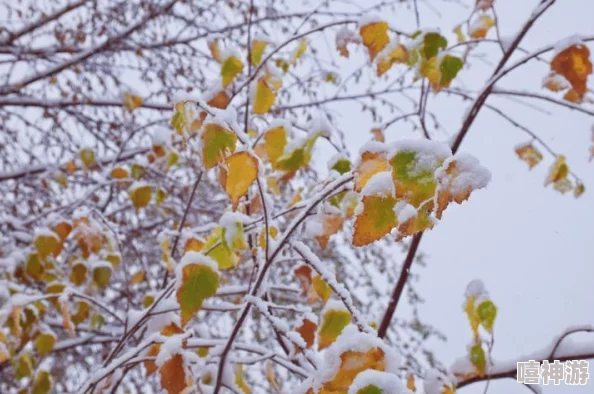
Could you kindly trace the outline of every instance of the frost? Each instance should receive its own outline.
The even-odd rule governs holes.
[[[182,342],[185,335],[173,335],[166,340],[160,347],[160,351],[155,360],[155,364],[159,367],[163,366],[163,364],[176,354],[182,353]]]
[[[394,211],[397,217],[398,223],[405,223],[410,219],[416,217],[418,213],[417,209],[413,206],[405,201],[398,201],[394,207]]]
[[[391,171],[384,171],[375,174],[371,177],[361,192],[361,196],[383,196],[394,197],[396,193],[395,186],[392,177]]]
[[[361,390],[370,385],[373,385],[382,390],[381,394],[400,394],[411,393],[402,384],[402,383],[396,375],[389,373],[373,370],[365,370],[357,375],[349,389],[348,394],[357,394]]]
[[[170,145],[171,141],[172,131],[168,128],[162,127],[158,127],[152,136],[152,144],[155,145],[167,146]]]
[[[388,146],[382,142],[370,140],[361,147],[359,151],[359,155],[366,152],[377,154],[386,153],[388,150]]]
[[[487,186],[491,179],[491,174],[488,169],[480,165],[479,161],[474,156],[464,153],[460,153],[445,160],[441,168],[435,171],[435,175],[441,185],[445,184],[449,185],[453,193],[462,193],[469,188],[473,190],[479,189]],[[454,178],[446,173],[447,169],[452,162],[456,162],[456,174],[454,174]]]
[[[219,272],[218,265],[213,259],[198,252],[190,251],[183,256],[180,262],[175,269],[175,273],[176,279],[178,284],[182,283],[183,271],[184,268],[189,265],[194,264],[206,266],[208,267],[218,274]]]
[[[219,223],[224,229],[225,239],[226,245],[233,245],[236,237],[239,231],[238,224],[243,224],[248,223],[252,220],[247,216],[238,212],[225,212],[219,221]]]
[[[553,57],[557,56],[559,53],[572,46],[583,45],[583,41],[581,37],[578,35],[573,35],[568,37],[567,37],[559,41],[555,44],[553,53]]]
[[[410,174],[412,176],[425,170],[437,168],[441,162],[452,155],[451,150],[448,145],[442,142],[428,140],[422,139],[417,140],[400,140],[389,145],[389,152],[388,157],[392,157],[401,152],[415,152],[415,168],[411,169]]]
[[[426,372],[424,382],[423,380],[424,392],[427,394],[441,394],[444,385],[453,386],[451,383],[452,379],[443,373],[436,369],[431,369]]]
[[[332,134],[333,128],[327,117],[319,113],[318,116],[313,117],[310,123],[309,128],[309,135],[311,136],[315,135],[319,133],[322,137],[330,138]]]
[[[241,53],[239,49],[235,46],[233,45],[229,45],[221,51],[221,61],[224,62],[230,57],[234,57],[238,59],[242,59]]]
[[[465,294],[466,297],[477,297],[484,294],[488,294],[488,293],[482,280],[478,279],[475,279],[468,283]]]
[[[347,156],[343,153],[340,152],[333,155],[328,162],[327,166],[328,170],[332,170],[332,169],[336,164],[338,161],[345,160],[349,160]]]
[[[365,14],[360,17],[358,24],[360,27],[368,25],[374,23],[382,22],[384,21],[379,15],[375,14]]]

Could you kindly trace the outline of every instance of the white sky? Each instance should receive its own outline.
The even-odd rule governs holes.
[[[532,172],[514,154],[514,145],[531,139],[489,110],[483,109],[464,142],[460,151],[472,152],[492,173],[492,181],[486,190],[475,192],[463,206],[450,206],[435,229],[426,234],[421,244],[421,251],[427,254],[427,267],[412,266],[422,275],[418,288],[427,301],[421,310],[424,321],[434,324],[448,336],[446,344],[436,343],[435,347],[438,358],[447,363],[464,354],[471,334],[467,319],[461,308],[465,286],[474,278],[482,278],[499,309],[495,330],[494,359],[511,359],[548,345],[552,338],[570,325],[594,322],[594,285],[594,257],[591,228],[594,221],[594,162],[588,164],[592,119],[570,110],[534,103],[552,113],[548,115],[503,98],[492,98],[489,102],[497,105],[540,136],[558,152],[567,155],[569,167],[586,183],[586,193],[578,200],[542,186],[552,159],[549,155]],[[557,2],[538,22],[522,43],[523,47],[533,49],[553,43],[572,34],[594,35],[594,0],[568,0]],[[331,107],[341,113],[340,123],[353,153],[369,138],[370,125],[367,118],[360,116],[360,105],[340,103]],[[497,0],[496,4],[503,37],[514,35],[538,2],[531,0]],[[450,28],[467,16],[469,12],[451,3],[441,8],[442,0],[429,0],[444,14],[441,19],[427,7],[423,1],[419,1],[422,28],[440,26],[451,39]],[[496,86],[537,91],[548,70],[545,64],[532,63],[514,72]],[[463,112],[469,105],[442,95],[428,105],[439,114],[443,125],[450,134],[459,129]],[[485,82],[487,67],[473,60],[476,71],[463,70],[459,76],[467,88],[479,89]],[[491,382],[489,393],[525,394],[531,392],[512,379]],[[594,375],[586,387],[546,385],[543,393],[560,394],[591,393],[594,386]],[[394,26],[406,31],[414,31],[413,13],[402,16],[384,17]],[[402,123],[388,132],[387,138],[413,138],[409,124]],[[461,393],[483,393],[483,383],[460,389]],[[498,48],[492,44],[482,50],[498,61]]]

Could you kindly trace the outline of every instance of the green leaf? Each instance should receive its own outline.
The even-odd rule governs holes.
[[[341,175],[351,170],[351,163],[348,159],[344,158],[337,160],[334,164],[331,169],[335,170],[341,174]]]
[[[486,357],[482,345],[480,342],[471,347],[470,352],[470,360],[477,370],[481,376],[484,374],[486,369]]]
[[[204,126],[204,129],[201,137],[203,146],[202,151],[202,157],[204,165],[207,169],[214,167],[218,162],[222,161],[227,154],[234,152],[237,139],[237,137],[234,133],[215,123],[209,123]]]
[[[431,32],[424,35],[423,42],[424,44],[421,53],[425,59],[429,59],[437,55],[440,48],[447,48],[447,40],[442,36],[439,33]]]
[[[201,307],[204,300],[207,298],[215,295],[219,285],[219,272],[213,267],[216,267],[216,263],[208,257],[196,252],[188,252],[184,257],[181,262],[177,272],[178,284],[178,289],[176,293],[177,300],[180,305],[181,313],[182,325],[185,325]]]
[[[384,392],[382,389],[372,384],[365,387],[358,391],[357,390],[357,394],[383,394]]]
[[[480,320],[480,322],[487,331],[491,332],[492,330],[497,313],[497,308],[491,300],[487,300],[480,303],[477,308],[477,312]]]
[[[48,371],[44,370],[41,370],[37,372],[33,385],[32,390],[32,394],[47,394],[51,391],[52,387],[52,379]]]
[[[40,356],[44,356],[50,353],[54,348],[56,340],[56,336],[51,332],[49,333],[42,333],[37,336],[35,340],[35,347]]]
[[[322,321],[319,330],[319,348],[320,350],[328,346],[333,343],[343,330],[351,321],[351,316],[347,309],[333,309],[329,308],[323,312]]]
[[[463,66],[463,62],[460,58],[453,56],[449,55],[445,55],[442,59],[440,65],[440,70],[441,74],[440,85],[443,86],[447,86],[456,76]]]

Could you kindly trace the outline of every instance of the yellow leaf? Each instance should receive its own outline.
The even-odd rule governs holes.
[[[258,175],[258,160],[249,153],[244,151],[236,153],[228,157],[225,162],[227,174],[225,189],[233,204],[233,210],[236,210],[239,202],[240,198],[246,194],[250,186],[256,179]]]
[[[147,206],[150,203],[152,195],[152,190],[151,186],[142,183],[132,184],[128,191],[131,200],[134,206],[137,210]]]
[[[97,264],[93,269],[92,275],[94,283],[100,288],[105,289],[109,283],[111,278],[112,272],[112,266],[109,264]]]
[[[456,35],[457,39],[459,43],[464,42],[466,41],[466,37],[462,31],[462,27],[461,25],[457,25],[453,30]]]
[[[574,194],[575,198],[579,198],[585,191],[585,187],[583,183],[579,182],[578,182],[574,190]]]
[[[360,27],[360,34],[362,38],[363,44],[367,47],[371,61],[375,58],[377,54],[383,50],[389,42],[388,31],[388,22],[380,21],[378,22],[373,22]]]
[[[333,379],[324,383],[323,388],[332,392],[346,392],[359,373],[366,370],[385,371],[385,354],[383,350],[379,348],[373,348],[365,352],[353,351],[347,350],[340,355],[340,366],[336,374]]]
[[[355,174],[355,190],[360,192],[370,179],[377,173],[389,170],[389,164],[384,153],[364,151],[366,152],[362,152],[360,160],[358,165],[354,172]]]
[[[248,387],[246,382],[245,381],[243,371],[243,365],[241,364],[235,364],[234,367],[235,380],[235,384],[246,394],[250,394],[251,392],[250,388]]]
[[[293,66],[294,65],[296,64],[298,59],[304,54],[307,49],[307,40],[303,37],[299,42],[298,46],[293,52],[291,56],[290,62]]]
[[[196,238],[189,238],[186,242],[184,248],[184,254],[190,251],[194,251],[197,252],[201,250],[205,242],[203,240]]]
[[[241,60],[235,56],[228,56],[223,62],[221,68],[221,72],[223,87],[227,87],[236,77],[239,74],[243,71],[244,66]]]
[[[593,72],[592,64],[589,57],[590,53],[588,47],[582,44],[577,44],[569,47],[558,53],[553,59],[551,63],[551,70],[561,75],[571,84],[574,98],[569,95],[570,101],[581,101],[584,95],[587,91],[587,82],[588,76]]]
[[[127,92],[125,92],[123,96],[123,104],[127,111],[131,113],[132,112],[137,108],[141,106],[143,102],[143,100],[140,96]]]
[[[530,169],[537,165],[542,159],[543,155],[530,143],[526,143],[516,147],[515,151],[519,158],[526,162]]]
[[[230,248],[224,240],[222,228],[216,228],[207,239],[202,249],[206,255],[216,261],[219,269],[224,270],[233,268],[238,264],[239,260],[238,256]]]
[[[142,270],[140,270],[133,274],[130,278],[130,284],[132,285],[140,283],[145,281],[146,277],[145,272]]]
[[[202,158],[204,166],[208,169],[212,168],[229,154],[235,152],[235,145],[238,137],[231,131],[215,123],[207,123],[204,127],[201,137],[202,141]]]
[[[209,297],[215,295],[219,285],[219,274],[214,261],[208,257],[196,252],[188,252],[182,259],[176,270],[177,286],[176,297],[181,309],[181,322],[183,327],[201,307],[204,300]]]
[[[410,373],[407,378],[407,389],[413,392],[416,392],[415,378],[414,374]]]
[[[86,148],[79,150],[79,156],[85,168],[90,168],[94,163],[95,165],[95,153],[93,150]]]
[[[543,82],[543,86],[549,90],[555,92],[559,92],[569,88],[570,84],[563,76],[554,72],[551,72],[544,78]]]
[[[569,173],[569,169],[566,163],[564,155],[558,155],[555,161],[551,167],[548,175],[545,182],[545,186],[546,186],[552,183],[556,183],[564,179],[566,179]]]
[[[212,56],[214,60],[220,63],[221,62],[220,49],[218,39],[208,40],[208,46]]]
[[[36,337],[35,342],[35,347],[40,356],[44,356],[50,353],[54,348],[56,340],[56,335],[50,332],[46,333],[41,333]]]
[[[252,110],[254,114],[263,114],[267,113],[274,104],[276,99],[276,92],[269,85],[268,79],[266,77],[262,77],[257,80],[254,96],[254,101]]]
[[[70,281],[77,286],[82,285],[86,281],[87,273],[87,267],[85,263],[81,261],[73,263],[71,270],[70,277]]]
[[[21,379],[25,377],[31,377],[33,370],[33,361],[31,355],[25,351],[18,359],[15,368],[14,372],[16,379]]]
[[[259,65],[262,59],[263,53],[265,49],[268,44],[268,42],[260,40],[255,40],[252,42],[251,53],[251,61],[252,65],[256,66]]]
[[[33,381],[31,394],[48,394],[52,389],[53,383],[52,378],[49,372],[45,370],[39,370],[36,374],[34,381]]]
[[[324,280],[320,275],[314,275],[311,281],[312,285],[311,287],[315,293],[317,297],[321,299],[323,304],[326,304],[331,295],[332,291],[330,287]],[[310,298],[310,304],[311,302],[311,296]]]
[[[495,25],[495,20],[491,17],[487,15],[480,15],[469,27],[469,34],[472,38],[476,39],[485,38],[487,34],[489,29]]]
[[[278,160],[282,155],[286,146],[287,142],[287,132],[284,126],[278,126],[270,129],[265,132],[264,139],[266,154],[271,163],[273,168],[276,168],[276,164]]]
[[[326,307],[322,312],[321,320],[321,324],[318,331],[318,335],[319,339],[318,348],[320,350],[325,348],[334,342],[338,336],[342,333],[343,329],[351,322],[351,316],[348,310],[344,309],[342,305],[337,302],[330,304],[329,302]]]
[[[57,257],[61,253],[62,249],[62,243],[59,237],[55,232],[51,231],[44,231],[39,233],[35,236],[34,243],[36,249],[40,259],[44,260],[50,255]]]
[[[396,43],[389,46],[393,47],[383,51],[378,55],[377,64],[377,75],[380,76],[382,75],[390,69],[394,63],[405,63],[408,59],[408,51],[406,47],[401,44]]]

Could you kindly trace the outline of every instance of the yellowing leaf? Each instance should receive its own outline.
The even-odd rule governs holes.
[[[494,303],[490,300],[485,300],[480,303],[477,308],[477,313],[479,320],[481,324],[488,332],[492,332],[493,327],[495,319],[497,315],[497,308]]]
[[[571,84],[573,93],[576,97],[569,101],[581,101],[584,95],[587,91],[587,80],[593,69],[592,64],[589,57],[590,53],[588,47],[582,44],[577,44],[569,47],[558,53],[551,62],[551,70],[561,75]]]
[[[380,239],[391,231],[398,223],[394,207],[396,203],[396,198],[389,196],[364,196],[362,199],[363,209],[356,217],[354,225],[354,230],[352,242],[353,246],[363,246]]]
[[[277,161],[277,169],[292,173],[308,165],[311,160],[311,153],[315,142],[321,135],[321,133],[315,133],[309,136],[303,145],[296,147],[290,151],[283,154]]]
[[[137,210],[147,206],[150,203],[152,195],[152,190],[151,186],[144,184],[134,184],[128,189],[129,196],[134,206]]]
[[[556,183],[564,179],[566,179],[569,173],[569,169],[566,163],[564,155],[558,155],[555,161],[551,167],[548,175],[545,182],[545,187],[551,183]]]
[[[190,251],[194,251],[197,252],[201,250],[205,242],[203,240],[195,238],[191,238],[187,239],[185,244],[184,247],[184,254]]]
[[[340,366],[335,376],[328,382],[324,383],[323,388],[332,392],[346,392],[358,374],[363,371],[368,370],[385,371],[385,354],[383,350],[379,348],[373,348],[366,352],[350,351],[350,350],[343,352],[340,356]]]
[[[468,32],[470,36],[475,39],[485,38],[487,34],[489,29],[495,25],[495,20],[491,17],[487,15],[481,15],[469,26],[469,30]]]
[[[31,376],[33,371],[33,362],[32,358],[30,354],[25,351],[18,359],[16,363],[15,371],[14,371],[16,379],[22,379],[22,378]]]
[[[233,204],[233,209],[236,211],[240,198],[246,194],[250,186],[256,179],[258,175],[258,160],[249,153],[244,151],[233,154],[226,159],[226,171],[227,173],[225,189]]]
[[[95,165],[95,153],[93,150],[86,148],[79,150],[79,156],[85,168],[90,168],[94,163]]]
[[[223,233],[223,229],[217,227],[207,239],[202,249],[206,255],[217,262],[219,269],[223,270],[235,267],[238,263],[239,259],[235,253],[230,248],[224,240]]]
[[[218,39],[208,40],[208,44],[211,54],[216,61],[220,63],[221,62],[220,51],[219,43]]]
[[[260,40],[254,40],[253,42],[252,40],[251,55],[251,61],[252,65],[256,66],[259,65],[262,59],[263,53],[265,49],[268,44],[268,42]]]
[[[223,62],[221,68],[221,72],[223,87],[227,87],[236,77],[239,74],[243,71],[243,65],[242,61],[238,58],[234,56],[228,56]]]
[[[362,152],[359,164],[355,170],[355,191],[360,192],[367,183],[375,174],[389,170],[389,165],[388,161],[383,153],[369,152]]]
[[[321,233],[316,235],[315,237],[319,244],[321,249],[325,249],[329,240],[330,236],[337,233],[343,226],[343,219],[342,215],[338,214],[322,214],[320,218],[322,226]]]
[[[234,366],[235,384],[241,389],[243,393],[248,394],[252,393],[250,389],[245,381],[243,371],[243,365],[241,364],[235,364]]]
[[[535,166],[542,160],[543,156],[531,143],[527,143],[516,147],[515,151],[519,158],[526,162],[531,170]]]
[[[52,389],[53,383],[52,378],[49,372],[45,370],[39,370],[37,373],[33,382],[31,394],[48,394]]]
[[[583,183],[579,182],[578,182],[574,190],[574,196],[575,198],[579,198],[585,191],[585,187]]]
[[[233,153],[235,150],[235,145],[238,137],[232,132],[217,124],[213,123],[205,124],[201,137],[202,141],[202,157],[204,165],[207,169],[214,167],[219,162],[223,160],[229,153]]]
[[[215,295],[219,285],[219,274],[213,267],[214,263],[211,259],[199,253],[191,252],[184,256],[176,274],[178,280],[176,296],[177,300],[180,305],[182,327],[186,324],[201,307],[204,299]]]
[[[408,50],[403,44],[397,44],[385,54],[386,50],[382,51],[378,56],[377,63],[377,75],[380,76],[382,75],[390,69],[394,63],[405,63],[408,59]]]
[[[51,231],[44,231],[36,235],[34,241],[35,247],[40,258],[40,259],[45,260],[47,256],[51,255],[57,257],[61,253],[62,249],[62,243],[58,235]]]
[[[378,22],[373,22],[360,27],[360,33],[363,43],[368,49],[370,60],[373,60],[379,52],[380,52],[385,48],[389,41],[388,32],[388,24],[384,21],[380,21]]]
[[[54,229],[55,233],[59,235],[61,241],[63,242],[68,236],[72,230],[72,225],[68,222],[64,221],[60,222],[54,226]]]
[[[159,371],[160,375],[160,382],[162,387],[166,390],[168,394],[181,394],[186,386],[186,375],[183,357],[181,354],[175,354],[162,365]]]
[[[127,111],[131,113],[132,112],[137,108],[141,106],[143,102],[143,100],[140,96],[127,92],[125,92],[123,96],[123,104]]]
[[[71,271],[69,279],[74,285],[79,286],[83,284],[86,280],[87,274],[87,267],[85,263],[81,261],[77,261],[72,266]]]
[[[462,27],[461,25],[457,25],[454,29],[453,31],[456,35],[457,39],[459,43],[464,42],[466,41],[466,37],[462,31]]]
[[[303,37],[299,42],[298,46],[294,51],[291,56],[290,62],[293,66],[294,65],[296,64],[298,59],[304,54],[307,49],[307,40]]]
[[[271,163],[273,168],[276,168],[276,164],[278,160],[282,155],[286,146],[287,142],[287,132],[283,126],[279,126],[267,130],[264,136],[264,141],[266,154]]]
[[[407,383],[406,385],[407,389],[411,391],[412,392],[416,392],[415,378],[414,374],[410,373],[409,372],[407,379]]]
[[[25,270],[28,276],[32,278],[36,281],[41,281],[45,270],[45,268],[39,258],[38,253],[33,253],[28,256],[25,265]]]
[[[40,356],[44,356],[50,353],[54,348],[54,346],[56,341],[56,337],[53,333],[50,332],[46,333],[41,333],[36,337],[35,342],[35,347]]]
[[[268,78],[262,77],[257,80],[254,96],[253,111],[254,114],[263,114],[267,113],[274,104],[276,99],[276,91],[270,85]]]
[[[105,264],[97,264],[93,269],[92,275],[93,281],[97,286],[103,289],[107,287],[111,278],[112,270],[111,265]]]
[[[459,204],[468,199],[470,195],[474,190],[485,187],[490,180],[490,174],[488,170],[480,165],[477,159],[469,155],[463,154],[459,154],[446,160],[442,168],[437,171],[435,176],[438,182],[437,206],[436,217],[440,220],[444,210],[450,202],[454,201]]]
[[[311,288],[314,291],[315,295],[321,299],[323,304],[326,304],[331,295],[332,291],[330,287],[324,280],[320,275],[315,275],[312,279],[312,284]],[[312,302],[312,298],[310,295],[310,303]]]
[[[351,314],[346,310],[341,308],[337,309],[331,308],[327,308],[322,311],[321,324],[318,331],[319,340],[318,349],[320,350],[325,348],[334,342],[338,336],[342,333],[343,329],[351,322]]]

